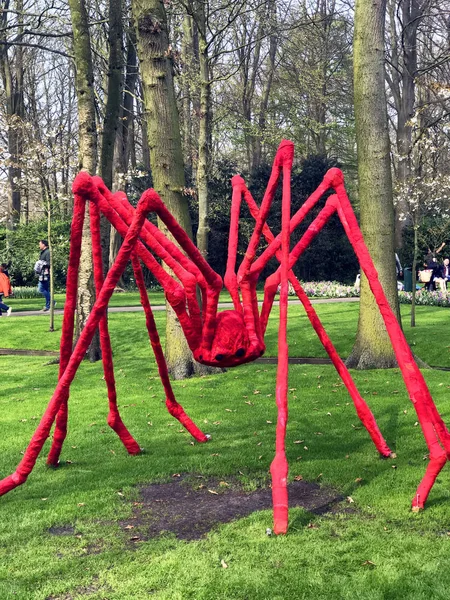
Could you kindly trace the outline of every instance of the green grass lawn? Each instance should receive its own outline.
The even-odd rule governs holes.
[[[416,515],[409,511],[412,496],[425,468],[426,447],[398,370],[353,372],[357,385],[370,405],[387,440],[398,456],[397,460],[380,461],[366,431],[359,424],[351,402],[333,367],[293,365],[290,369],[290,417],[286,442],[291,478],[298,476],[330,486],[355,502],[343,502],[341,511],[318,516],[299,509],[291,509],[289,535],[276,538],[265,533],[272,523],[271,511],[256,512],[244,519],[217,527],[201,541],[185,542],[168,535],[132,544],[117,522],[130,516],[139,483],[171,481],[174,473],[208,474],[230,482],[237,480],[249,489],[268,482],[268,469],[273,456],[276,415],[274,397],[276,366],[251,364],[220,374],[173,383],[176,396],[193,419],[213,438],[206,444],[191,444],[191,439],[165,411],[164,397],[146,335],[143,313],[110,314],[119,403],[126,424],[146,451],[140,456],[128,457],[115,434],[106,426],[107,403],[101,364],[83,363],[71,388],[69,433],[63,452],[61,469],[47,470],[44,451],[27,483],[0,499],[0,599],[64,600],[79,599],[251,599],[447,599],[450,582],[450,473],[448,467],[440,475],[424,512]],[[0,356],[1,477],[14,470],[53,392],[57,377],[57,365],[47,365],[42,357]],[[418,307],[418,327],[411,331],[404,317],[405,332],[417,355],[435,365],[449,367],[448,318],[446,308]],[[0,347],[58,349],[59,331],[50,334],[46,317],[20,317],[0,320]],[[357,323],[357,304],[324,304],[316,308],[337,348],[345,356],[350,351]],[[323,356],[299,307],[290,307],[290,349],[292,355]],[[424,374],[443,418],[450,423],[450,373],[427,369]],[[268,354],[276,355],[275,313],[268,334]],[[48,532],[51,527],[73,526],[72,535],[56,536]],[[163,334],[163,314],[155,314]]]

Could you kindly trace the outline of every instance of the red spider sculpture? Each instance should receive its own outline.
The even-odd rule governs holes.
[[[104,370],[109,400],[108,423],[118,435],[129,453],[137,454],[141,449],[123,423],[117,407],[111,347],[106,316],[107,304],[127,263],[131,259],[146,318],[146,324],[165,392],[167,409],[200,443],[209,439],[186,414],[174,396],[154,319],[144,284],[140,260],[150,269],[165,291],[166,299],[175,311],[195,359],[201,363],[219,367],[233,367],[256,359],[265,352],[264,335],[277,288],[281,285],[279,308],[280,314],[276,392],[278,415],[276,434],[276,454],[271,466],[275,533],[286,533],[288,523],[287,464],[285,453],[285,436],[287,420],[288,363],[287,327],[288,284],[292,285],[323,345],[352,397],[357,413],[380,454],[385,457],[392,456],[372,413],[358,391],[345,365],[338,355],[301,285],[293,274],[292,267],[333,214],[337,213],[367,277],[385,323],[411,400],[416,410],[429,451],[429,464],[412,502],[413,510],[422,509],[437,476],[450,454],[450,435],[437,410],[400,327],[387,301],[346,193],[342,172],[336,168],[330,169],[317,189],[291,218],[290,181],[294,150],[292,142],[283,140],[276,155],[270,179],[259,209],[240,176],[233,177],[230,232],[225,284],[232,297],[234,309],[218,313],[218,300],[222,285],[222,278],[213,271],[184,231],[177,223],[154,190],[144,192],[135,210],[121,191],[113,195],[99,178],[81,172],[72,184],[75,200],[67,283],[67,293],[60,350],[59,382],[47,408],[16,471],[0,481],[0,496],[25,482],[56,420],[54,434],[47,462],[56,467],[67,430],[68,402],[70,385],[91,341],[95,331],[99,326]],[[72,345],[82,230],[86,202],[89,202],[97,300],[74,350]],[[102,269],[100,237],[100,213],[104,214],[124,239],[116,260],[104,280]],[[237,272],[235,271],[241,199],[246,201],[256,224],[245,256]],[[296,245],[290,249],[290,234],[329,189],[335,191]],[[267,217],[282,174],[282,233],[275,238],[267,224]],[[259,275],[269,260],[275,255],[281,266],[266,282],[263,305],[259,313],[256,290]],[[150,213],[156,213],[174,237],[184,253],[145,217]],[[268,246],[257,256],[261,236],[265,237]],[[177,280],[164,270],[155,255],[173,271]],[[196,294],[197,287],[201,289],[202,303],[200,308]]]

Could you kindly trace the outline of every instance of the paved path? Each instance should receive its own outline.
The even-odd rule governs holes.
[[[355,298],[309,298],[312,304],[336,303],[349,302],[359,302],[359,297]],[[123,312],[136,312],[143,311],[142,306],[117,307],[108,307],[108,313]],[[11,313],[10,317],[41,316],[48,316],[48,312],[36,311],[19,311]],[[234,305],[230,302],[226,302],[224,303],[219,303],[219,308],[227,308],[232,309]],[[152,306],[152,311],[165,311],[166,309],[165,305]],[[296,305],[301,304],[300,300],[290,300],[288,305]],[[55,315],[62,315],[64,311],[61,309],[55,309]],[[274,305],[278,306],[280,301],[275,301]],[[261,301],[257,303],[261,306],[262,302]],[[6,318],[4,314],[1,318]]]

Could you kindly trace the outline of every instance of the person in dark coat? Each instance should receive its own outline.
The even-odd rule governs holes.
[[[46,304],[42,311],[47,313],[50,309],[50,253],[47,240],[43,239],[39,241],[40,254],[38,263],[41,260],[40,269],[38,272],[38,292],[44,296]]]
[[[432,256],[430,260],[427,263],[427,269],[432,271],[431,278],[429,282],[425,284],[427,291],[432,291],[436,289],[436,284],[439,284],[442,279],[442,265],[439,264],[435,256]]]

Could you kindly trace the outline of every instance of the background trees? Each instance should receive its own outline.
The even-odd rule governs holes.
[[[356,148],[353,85],[353,41],[354,19],[352,7],[334,0],[241,0],[232,4],[219,0],[172,0],[161,3],[148,0],[1,0],[0,37],[0,220],[1,258],[11,263],[11,272],[17,283],[25,278],[12,232],[45,219],[51,206],[51,218],[56,224],[70,219],[72,204],[70,184],[81,163],[77,157],[90,155],[88,169],[94,171],[97,164],[107,183],[125,190],[135,200],[144,188],[153,185],[176,199],[172,207],[188,227],[215,270],[223,271],[230,194],[228,178],[238,171],[244,174],[258,197],[274,152],[282,136],[294,140],[297,150],[293,201],[299,203],[331,164],[342,166],[356,208],[367,214],[363,192],[359,198],[356,183]],[[379,10],[386,31],[376,48],[379,53],[384,45],[386,62],[375,91],[382,93],[385,81],[387,97],[368,105],[363,112],[387,107],[390,146],[383,147],[385,177],[392,166],[396,212],[396,245],[404,265],[412,264],[414,221],[407,190],[426,190],[432,200],[439,195],[439,212],[430,209],[434,202],[421,200],[421,223],[432,217],[433,228],[420,228],[415,255],[420,256],[433,241],[431,231],[437,232],[447,211],[447,193],[437,190],[448,174],[448,144],[450,116],[448,6],[439,0],[389,0]],[[328,234],[323,235],[297,266],[299,276],[354,281],[358,268],[338,223],[332,220]],[[151,47],[144,44],[137,14],[155,14],[162,9],[166,12],[165,47],[157,61],[154,80],[150,81]],[[78,46],[84,30],[91,62],[83,90]],[[105,263],[114,257],[121,240],[104,229],[103,238]],[[173,88],[172,100],[149,100],[163,79]],[[253,223],[244,213],[242,247]],[[84,6],[87,24],[83,27],[73,17]],[[170,184],[161,174],[173,169],[178,174]],[[89,96],[89,118],[84,122],[84,107]],[[154,141],[157,128],[166,148]],[[276,209],[272,222],[275,230],[279,225]],[[138,61],[136,36],[140,32]]]

